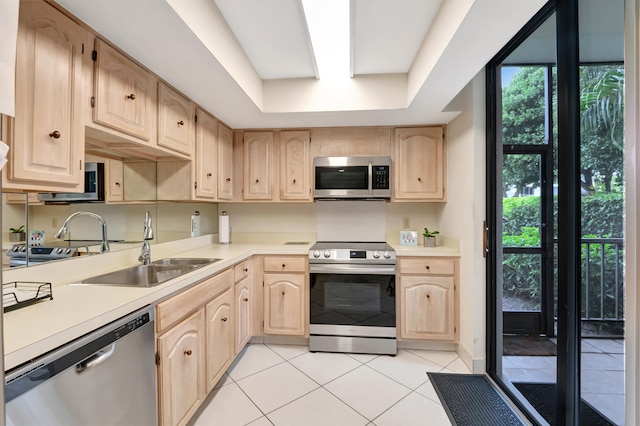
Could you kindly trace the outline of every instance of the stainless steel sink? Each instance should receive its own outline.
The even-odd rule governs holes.
[[[155,261],[153,261],[152,264],[163,265],[181,265],[198,267],[210,264],[218,261],[221,259],[211,258],[166,258]]]
[[[175,278],[204,266],[220,260],[208,258],[204,259],[198,258],[169,258],[156,261],[149,265],[139,265],[84,279],[81,284],[122,286],[145,287],[153,287],[171,279]]]

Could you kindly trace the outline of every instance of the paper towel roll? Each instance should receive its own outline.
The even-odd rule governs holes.
[[[229,217],[226,211],[223,211],[219,218],[219,224],[218,228],[219,242],[221,244],[230,244],[230,228]]]

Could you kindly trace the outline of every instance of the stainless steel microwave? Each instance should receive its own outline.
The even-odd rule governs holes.
[[[387,199],[391,197],[391,175],[392,161],[391,157],[315,157],[313,163],[313,195],[315,199]]]
[[[78,193],[42,193],[38,194],[38,199],[48,204],[52,204],[56,203],[61,204],[85,202],[104,202],[105,190],[104,163],[92,162],[85,163],[84,186],[84,192]]]

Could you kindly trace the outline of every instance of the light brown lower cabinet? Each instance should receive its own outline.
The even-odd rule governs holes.
[[[305,336],[307,332],[308,315],[308,286],[307,261],[306,257],[264,257],[264,274],[263,278],[264,288],[264,334],[273,335]]]
[[[399,335],[400,339],[410,339],[452,341],[457,340],[458,306],[457,290],[458,272],[458,259],[449,258],[413,257],[415,258],[399,258],[398,265],[399,304],[398,308],[399,316],[398,320]]]
[[[235,287],[234,291],[236,315],[236,354],[240,353],[253,334],[252,321],[252,317],[254,298],[251,289],[251,285],[252,263],[250,259],[236,265],[234,269],[235,273]]]
[[[175,296],[156,305],[156,316],[158,380],[159,421],[160,425],[184,425],[188,422],[230,364],[234,357],[233,269],[229,268],[182,292]]]
[[[159,404],[160,408],[160,423],[164,425],[179,425],[186,424],[206,397],[205,386],[205,337],[204,312],[201,308],[158,338],[158,356],[160,361],[158,367]]]
[[[207,304],[205,309],[206,319],[206,361],[207,383],[207,392],[212,391],[215,385],[222,376],[233,359],[235,352],[234,342],[233,311],[233,289],[229,288],[223,294]]]

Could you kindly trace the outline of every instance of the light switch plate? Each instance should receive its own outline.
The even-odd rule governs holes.
[[[409,229],[410,227],[410,217],[403,217],[402,224],[403,229]]]

